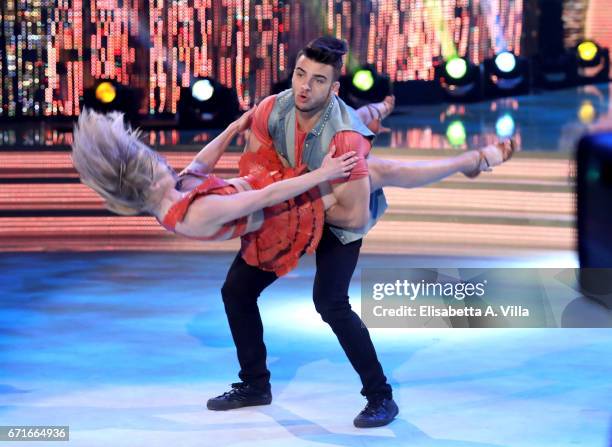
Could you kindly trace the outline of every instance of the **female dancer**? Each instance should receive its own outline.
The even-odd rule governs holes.
[[[337,202],[327,181],[348,176],[358,159],[352,151],[334,159],[334,147],[330,150],[320,168],[308,173],[285,166],[270,148],[260,148],[267,154],[245,153],[241,160],[242,177],[226,180],[212,175],[214,167],[234,136],[250,127],[253,109],[244,114],[199,152],[187,168],[177,175],[164,158],[139,140],[139,132],[125,126],[122,114],[116,112],[105,115],[84,109],[75,127],[72,160],[84,183],[93,189],[105,200],[107,208],[119,214],[128,215],[143,213],[151,214],[167,229],[190,238],[205,240],[222,240],[243,236],[242,254],[247,263],[281,275],[292,269],[303,252],[313,253],[318,243],[324,219],[324,211]],[[514,151],[512,143],[506,142],[467,152],[453,158],[428,163],[426,176],[418,174],[425,165],[379,159],[371,156],[367,159],[372,191],[387,186],[413,187],[439,180],[458,171],[472,177],[509,159]],[[358,113],[366,123],[369,113]],[[375,106],[386,111],[384,102]],[[249,165],[249,173],[242,168]]]

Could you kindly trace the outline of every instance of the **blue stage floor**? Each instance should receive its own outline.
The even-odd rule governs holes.
[[[382,363],[393,386],[400,411],[398,419],[385,429],[358,430],[351,423],[365,402],[359,394],[360,384],[330,329],[319,319],[309,298],[314,271],[312,258],[305,259],[297,270],[268,288],[260,300],[266,333],[274,397],[273,405],[226,412],[210,412],[205,409],[205,400],[226,390],[230,382],[236,381],[237,363],[219,292],[231,254],[109,253],[3,254],[0,259],[0,425],[70,425],[70,446],[431,446],[435,447],[532,446],[609,446],[612,408],[612,332],[608,329],[380,329],[371,331]],[[575,256],[569,252],[554,259],[443,258],[363,256],[357,271],[365,266],[445,267],[475,265],[498,266],[575,266]],[[359,306],[359,280],[357,274],[350,288],[354,307]],[[27,442],[18,445],[47,445]]]

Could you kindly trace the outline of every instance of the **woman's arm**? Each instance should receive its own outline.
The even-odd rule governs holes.
[[[212,172],[216,164],[221,156],[225,151],[234,137],[238,134],[244,131],[250,127],[252,116],[256,108],[252,108],[235,121],[230,124],[227,128],[204,147],[193,159],[186,169],[207,173]]]
[[[350,175],[350,171],[358,160],[353,151],[336,158],[332,158],[333,151],[329,152],[320,168],[316,170],[297,177],[273,183],[262,189],[242,192],[230,195],[209,195],[196,200],[191,206],[184,220],[177,227],[177,232],[193,233],[193,230],[203,226],[207,228],[216,227],[264,208],[275,205],[305,192],[323,182]]]

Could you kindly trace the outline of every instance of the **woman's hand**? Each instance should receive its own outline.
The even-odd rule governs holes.
[[[250,128],[253,118],[254,113],[257,107],[253,107],[241,115],[235,122],[237,133],[241,133]]]
[[[326,180],[332,180],[340,178],[345,178],[349,176],[355,164],[359,161],[359,157],[355,155],[356,151],[351,151],[335,158],[333,156],[336,150],[336,146],[331,146],[330,150],[323,160],[320,169],[324,174]]]

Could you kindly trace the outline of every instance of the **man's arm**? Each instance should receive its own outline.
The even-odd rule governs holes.
[[[339,132],[334,138],[332,142],[337,148],[336,154],[341,154],[350,150],[356,151],[360,158],[360,162],[356,165],[347,182],[342,180],[331,182],[332,189],[337,203],[326,211],[326,222],[344,228],[357,229],[365,226],[369,219],[369,208],[370,182],[366,158],[371,148],[371,142],[356,132]]]
[[[344,183],[332,185],[333,192],[338,202],[327,210],[325,219],[327,223],[344,228],[357,229],[366,225],[369,219],[369,210],[370,182],[369,177],[365,177]]]

